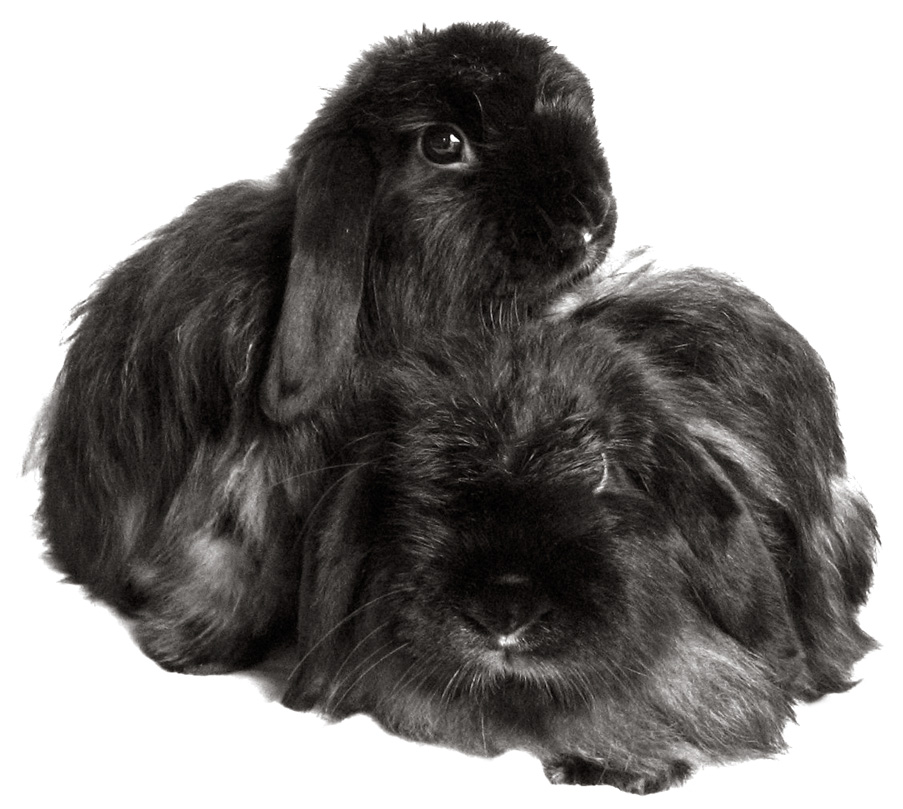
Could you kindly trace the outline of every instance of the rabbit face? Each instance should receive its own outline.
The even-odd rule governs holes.
[[[369,171],[358,172],[357,183],[373,182],[373,199],[368,208],[367,248],[363,250],[371,279],[368,290],[375,303],[364,311],[379,313],[382,330],[388,317],[401,329],[417,310],[431,312],[436,322],[449,321],[449,312],[479,312],[481,301],[517,296],[524,305],[544,298],[595,268],[611,243],[617,218],[607,164],[599,145],[592,109],[592,94],[585,77],[540,38],[519,35],[502,25],[462,26],[392,40],[368,53],[350,74],[346,85],[328,101],[318,122],[298,141],[295,158],[300,169],[313,143],[336,143],[351,135],[365,155]]]
[[[562,709],[623,692],[664,653],[688,612],[683,596],[689,547],[667,511],[642,483],[660,464],[653,425],[668,418],[621,350],[603,340],[601,370],[594,355],[575,353],[577,345],[545,338],[527,351],[501,349],[491,358],[464,350],[451,364],[458,372],[405,369],[389,377],[384,398],[367,408],[386,415],[391,426],[366,431],[384,437],[369,463],[353,463],[332,505],[314,520],[316,559],[306,560],[301,606],[302,632],[332,663],[306,661],[290,702],[339,715],[372,708],[385,681],[400,678],[416,692],[498,708],[512,688],[524,698],[523,716],[552,699]],[[333,552],[351,578],[329,578],[330,594],[313,594]],[[334,612],[328,606],[345,588],[356,600]],[[322,636],[339,644],[330,653],[320,642]],[[372,670],[364,663],[377,654],[382,659]],[[343,640],[331,633],[340,623]],[[546,353],[546,339],[558,348]]]
[[[397,593],[392,632],[414,664],[430,670],[425,680],[451,694],[479,690],[485,695],[515,683],[558,694],[565,701],[587,699],[585,689],[616,693],[635,672],[646,671],[672,634],[683,609],[679,595],[685,580],[679,564],[687,549],[662,509],[637,482],[655,463],[649,426],[658,414],[656,406],[635,395],[637,383],[624,369],[612,367],[603,394],[572,383],[581,375],[525,381],[513,398],[494,388],[492,396],[463,385],[461,394],[427,399],[444,404],[418,413],[418,420],[400,424],[394,438],[398,455],[387,477],[397,482],[387,493],[373,535],[374,569],[388,571],[377,589]],[[505,376],[501,362],[492,372]]]
[[[584,76],[540,38],[522,35],[503,24],[461,25],[390,40],[366,53],[295,145],[283,180],[297,190],[290,266],[262,390],[263,411],[278,423],[309,415],[329,390],[336,390],[361,356],[386,355],[416,343],[426,335],[516,321],[545,312],[548,302],[596,268],[612,243],[617,215],[606,162],[597,139],[590,88]]]

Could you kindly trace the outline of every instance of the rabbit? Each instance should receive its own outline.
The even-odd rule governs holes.
[[[782,728],[793,716],[793,703],[850,688],[851,666],[876,644],[856,622],[871,582],[878,533],[870,506],[847,475],[831,379],[817,353],[770,306],[731,278],[703,268],[665,272],[647,266],[603,279],[565,316],[492,333],[454,335],[402,353],[371,372],[371,386],[346,413],[346,442],[333,456],[332,482],[306,524],[299,592],[298,656],[282,704],[339,719],[362,711],[393,733],[487,757],[515,748],[536,754],[553,783],[607,784],[642,795],[677,785],[702,765],[775,754],[783,749]]]
[[[54,563],[68,578],[128,617],[140,647],[165,669],[212,674],[250,665],[296,624],[299,526],[319,494],[324,459],[336,436],[333,424],[370,358],[390,356],[428,334],[454,329],[483,329],[538,316],[551,299],[583,280],[604,259],[613,238],[618,213],[593,114],[593,95],[585,76],[545,41],[496,22],[417,32],[382,42],[363,55],[292,147],[287,165],[268,181],[240,182],[207,192],[109,273],[73,315],[74,329],[61,373],[39,426],[32,464],[40,471],[41,495],[37,519]]]

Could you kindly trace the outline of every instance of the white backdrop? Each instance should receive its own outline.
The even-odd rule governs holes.
[[[2,270],[8,310],[2,319],[6,406],[3,431],[2,638],[2,791],[16,797],[5,805],[101,805],[233,806],[267,801],[294,806],[329,799],[421,805],[561,805],[634,800],[612,789],[547,788],[538,763],[518,753],[487,762],[395,740],[360,718],[333,726],[279,707],[275,690],[255,675],[195,678],[163,673],[141,655],[118,620],[45,567],[30,523],[35,481],[18,473],[31,424],[63,358],[59,342],[70,311],[101,273],[125,256],[143,235],[180,212],[198,193],[235,179],[266,176],[281,167],[289,145],[362,49],[389,34],[461,20],[501,19],[548,38],[590,76],[621,215],[619,247],[653,243],[665,253],[734,272],[770,300],[821,351],[837,383],[851,466],[876,508],[884,540],[875,588],[862,622],[886,647],[861,664],[859,687],[799,710],[799,723],[787,729],[790,751],[777,759],[703,771],[683,788],[650,799],[664,806],[756,805],[847,797],[869,807],[896,804],[899,698],[894,686],[899,670],[900,491],[898,278],[901,274],[900,27],[893,3],[618,3],[505,3],[481,2],[372,4],[351,11],[342,3],[82,3],[31,3],[26,11],[3,11],[0,49],[2,93]]]

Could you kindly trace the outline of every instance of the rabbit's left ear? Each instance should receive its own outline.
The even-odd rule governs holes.
[[[665,504],[671,518],[693,551],[690,581],[703,609],[718,627],[746,647],[772,660],[789,661],[799,650],[799,640],[794,628],[782,579],[761,528],[742,495],[714,454],[710,452],[694,436],[673,434],[657,440],[656,452],[659,468],[648,482],[649,493]]]
[[[365,144],[350,134],[333,138],[321,136],[312,144],[298,142],[295,155],[298,190],[291,259],[281,309],[262,389],[262,403],[267,416],[283,424],[312,409],[346,369],[356,350],[357,320],[362,300],[368,231],[377,174],[374,162]]]

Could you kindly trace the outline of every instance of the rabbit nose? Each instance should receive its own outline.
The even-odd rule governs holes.
[[[487,580],[485,590],[478,603],[473,603],[468,611],[470,617],[486,633],[496,638],[501,646],[509,645],[518,636],[550,611],[548,599],[538,591],[529,577],[519,574],[510,573],[493,577]]]

